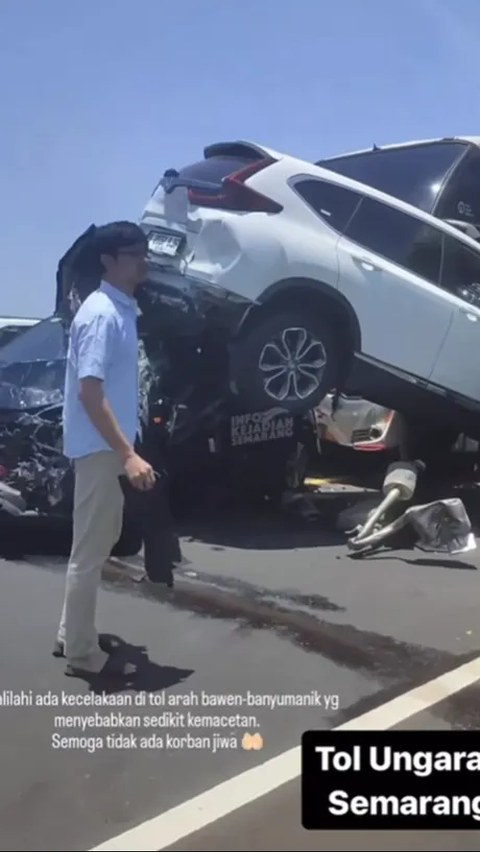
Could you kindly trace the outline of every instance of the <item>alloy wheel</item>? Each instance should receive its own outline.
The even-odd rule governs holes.
[[[263,347],[259,360],[259,368],[262,374],[265,393],[277,402],[306,400],[319,388],[327,362],[327,357],[323,343],[302,327],[293,327],[285,329]]]

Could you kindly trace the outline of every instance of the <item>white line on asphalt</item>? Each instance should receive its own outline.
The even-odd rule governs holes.
[[[155,817],[95,847],[89,852],[159,852],[171,846],[299,776],[301,772],[301,747],[295,747],[214,787]],[[332,730],[386,730],[403,722],[417,713],[427,710],[435,704],[476,683],[480,678],[480,656],[471,661],[337,727]]]

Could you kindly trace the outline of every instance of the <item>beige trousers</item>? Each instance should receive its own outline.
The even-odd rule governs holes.
[[[82,660],[98,650],[98,638],[95,627],[96,604],[103,566],[120,536],[122,527],[124,500],[118,477],[123,471],[117,455],[111,451],[100,451],[75,460],[75,476],[72,548],[67,570],[65,596],[57,639],[64,643],[65,655],[69,661]]]

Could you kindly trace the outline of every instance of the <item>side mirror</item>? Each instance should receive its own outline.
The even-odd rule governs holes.
[[[445,219],[443,221],[461,231],[474,240],[479,241],[480,239],[480,232],[476,226],[470,223],[461,220]]]

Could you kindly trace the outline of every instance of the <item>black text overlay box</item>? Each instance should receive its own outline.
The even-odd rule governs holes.
[[[308,731],[302,737],[302,824],[308,830],[361,829],[448,829],[463,830],[480,829],[480,731],[400,731]]]

